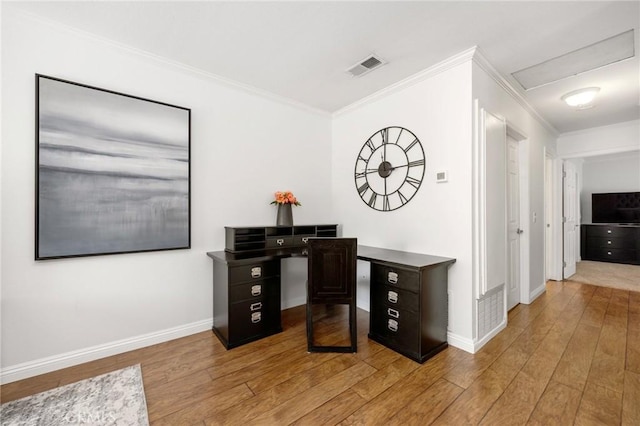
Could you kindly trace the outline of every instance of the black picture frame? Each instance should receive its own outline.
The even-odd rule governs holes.
[[[183,249],[191,249],[191,109],[40,74],[35,74],[36,93],[35,136],[36,141],[35,240],[35,259],[40,260]]]

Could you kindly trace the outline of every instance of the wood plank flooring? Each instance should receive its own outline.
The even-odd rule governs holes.
[[[508,327],[474,355],[451,347],[421,365],[367,339],[368,313],[358,311],[358,352],[354,354],[307,354],[303,306],[283,311],[284,332],[229,351],[225,349],[210,331],[5,385],[0,388],[2,403],[133,364],[141,363],[150,421],[154,425],[336,425],[476,425],[640,425],[640,293],[567,282],[548,282],[547,292],[530,305],[519,305],[509,313]],[[334,319],[325,321],[321,337],[329,341],[339,340],[347,329]]]

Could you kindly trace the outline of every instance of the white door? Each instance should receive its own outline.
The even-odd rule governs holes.
[[[549,280],[552,275],[553,267],[553,240],[552,223],[553,201],[553,162],[552,158],[547,156],[545,159],[545,281]]]
[[[574,164],[565,161],[563,167],[563,258],[564,262],[563,277],[565,279],[570,277],[576,273],[576,255],[577,251],[576,242],[577,216],[578,212],[577,205],[577,172]]]
[[[508,267],[507,282],[507,310],[511,309],[520,302],[520,235],[523,231],[520,228],[520,210],[519,181],[519,158],[518,141],[507,135],[507,243],[508,247],[507,254],[507,263]]]

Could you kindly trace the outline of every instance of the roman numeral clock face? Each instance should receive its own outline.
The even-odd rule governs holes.
[[[398,209],[409,202],[417,192],[422,182],[425,171],[425,156],[423,148],[418,138],[410,131],[401,127],[387,127],[373,134],[364,144],[357,157],[355,167],[355,184],[360,197],[371,208],[381,211],[390,211]]]

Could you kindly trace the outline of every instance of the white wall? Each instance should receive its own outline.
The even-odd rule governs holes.
[[[476,54],[473,69],[473,97],[478,100],[479,106],[494,114],[502,116],[507,121],[507,127],[518,132],[524,139],[521,143],[521,154],[523,158],[520,169],[520,174],[526,185],[520,192],[521,202],[521,228],[525,231],[521,238],[523,263],[521,282],[529,287],[527,294],[524,294],[522,300],[527,304],[544,290],[545,280],[544,211],[544,173],[545,151],[556,153],[556,135],[552,128],[533,113],[512,90],[505,89],[505,83],[481,56]]]
[[[599,155],[640,150],[640,120],[635,120],[607,126],[603,126],[579,131],[562,134],[558,138],[558,157],[563,158],[588,157]]]
[[[473,98],[489,111],[501,115],[527,138],[525,146],[528,167],[522,170],[528,180],[525,214],[529,225],[526,246],[531,267],[526,271],[532,294],[544,283],[543,207],[544,149],[555,152],[555,137],[467,53],[422,73],[418,77],[357,103],[331,117],[241,90],[180,66],[113,45],[79,33],[10,13],[6,7],[2,19],[3,91],[2,166],[2,364],[4,377],[17,378],[21,372],[62,366],[51,361],[67,357],[71,364],[93,347],[103,355],[112,347],[115,352],[124,346],[119,342],[134,343],[205,328],[211,325],[211,263],[204,252],[224,248],[223,226],[273,223],[276,210],[269,204],[273,190],[292,189],[304,204],[294,212],[296,223],[341,223],[343,236],[358,236],[359,243],[457,258],[449,273],[449,334],[452,344],[475,344],[472,196]],[[192,250],[34,262],[34,76],[35,72],[192,108]],[[405,207],[392,212],[376,212],[363,203],[356,192],[353,173],[356,156],[366,139],[377,130],[390,125],[407,127],[421,139],[426,153],[426,174],[419,192]],[[302,267],[295,259],[284,267],[294,271],[293,281],[305,279]],[[368,289],[359,287],[359,305],[368,309]],[[449,182],[436,184],[435,173],[447,169]],[[299,296],[294,290],[285,288],[282,292],[293,300]],[[368,274],[361,263],[360,279]]]
[[[626,153],[604,156],[589,157],[584,160],[582,167],[582,183],[580,195],[580,201],[582,216],[581,223],[591,223],[592,219],[592,209],[591,194],[596,193],[621,192],[640,192],[640,150]]]
[[[333,123],[334,207],[344,226],[344,234],[358,236],[360,244],[379,245],[394,249],[413,251],[456,258],[456,263],[449,269],[449,344],[473,351],[477,348],[474,283],[478,272],[473,268],[473,174],[472,170],[473,124],[473,99],[478,99],[480,106],[505,118],[509,126],[516,129],[527,138],[523,143],[525,166],[520,172],[526,177],[527,186],[524,194],[526,245],[525,277],[532,285],[525,301],[532,301],[544,288],[544,167],[545,151],[555,153],[555,133],[532,114],[490,74],[474,60],[473,52],[464,52],[458,57],[424,72],[421,77],[381,92],[335,114]],[[422,186],[414,198],[403,208],[390,212],[381,212],[370,209],[358,196],[353,177],[356,156],[367,138],[377,130],[392,125],[407,127],[422,141],[426,155],[426,174]],[[449,179],[447,183],[435,183],[435,172],[448,169]],[[360,305],[368,305],[368,300],[359,296]],[[367,271],[362,267],[359,272],[364,279]]]
[[[467,339],[472,338],[471,297],[471,130],[471,66],[468,60],[449,68],[428,72],[414,83],[392,89],[365,100],[334,115],[332,160],[334,169],[333,184],[334,209],[343,224],[343,235],[357,236],[361,244],[456,258],[456,263],[449,268],[449,332]],[[354,167],[357,156],[362,146],[373,133],[387,126],[402,126],[413,132],[422,142],[426,159],[426,172],[420,189],[409,203],[396,211],[382,212],[371,209],[359,198],[354,181]],[[358,289],[360,306],[368,310],[368,291],[365,286]],[[436,183],[435,173],[441,170],[448,170],[448,183]],[[366,276],[368,270],[360,268],[360,276]]]
[[[212,315],[212,263],[205,252],[224,248],[224,225],[275,224],[275,206],[268,205],[275,190],[292,189],[304,206],[293,210],[296,223],[331,223],[332,217],[331,178],[331,116],[255,94],[178,65],[20,14],[4,4],[2,16],[2,141],[1,194],[2,212],[1,233],[2,375],[6,382],[134,347],[210,328]],[[185,250],[34,262],[35,72],[190,108],[192,112],[191,167],[191,250]]]
[[[562,158],[584,158],[583,175],[580,190],[581,223],[591,223],[591,193],[596,192],[617,192],[638,191],[640,187],[640,119],[607,126],[604,126],[563,134],[558,139],[558,156]]]

